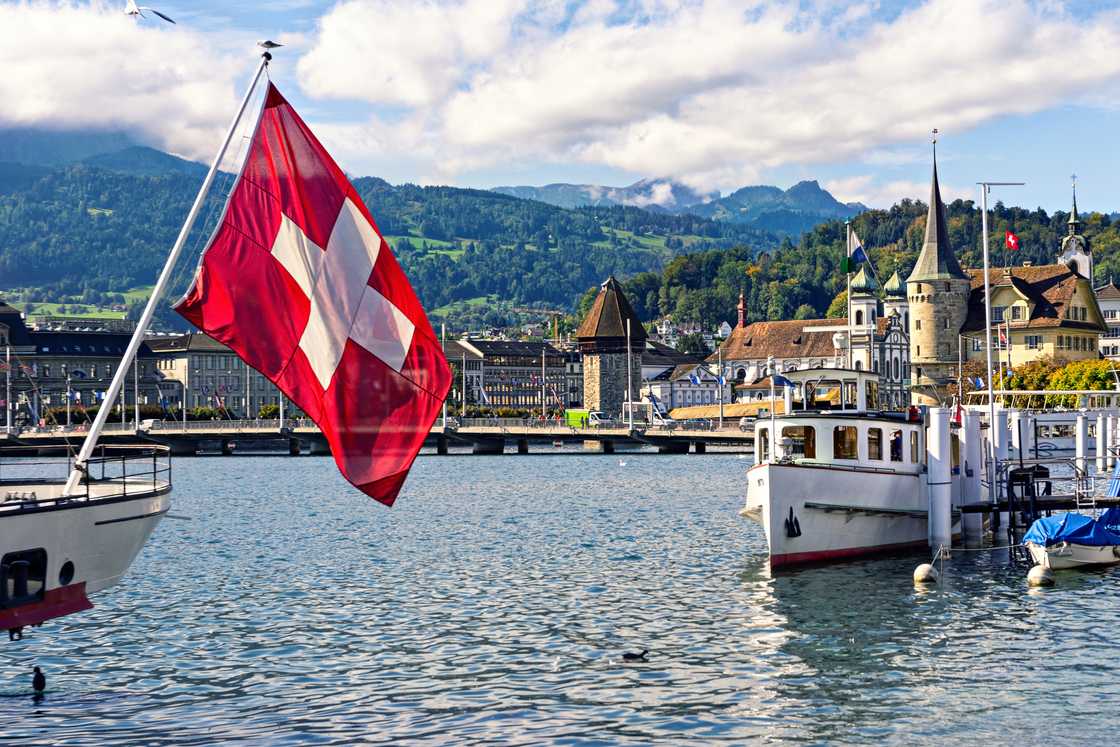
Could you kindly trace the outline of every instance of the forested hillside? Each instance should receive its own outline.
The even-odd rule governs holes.
[[[818,225],[795,243],[786,239],[776,251],[757,254],[746,249],[697,253],[673,259],[661,272],[639,273],[624,282],[638,315],[647,320],[668,314],[681,321],[700,321],[709,326],[724,320],[734,323],[740,288],[746,295],[749,320],[824,317],[836,295],[845,289],[845,277],[838,269],[845,247],[845,225],[837,220]],[[1053,263],[1056,259],[1061,237],[1067,234],[1068,213],[1009,208],[997,203],[990,218],[991,260],[994,266]],[[905,280],[923,244],[927,209],[923,203],[906,199],[888,210],[868,210],[853,220],[853,229],[868,248],[880,280],[884,282],[897,267]],[[1111,275],[1120,278],[1120,222],[1114,223],[1108,216],[1095,213],[1082,216],[1082,233],[1089,238],[1096,258],[1096,284],[1106,282]],[[982,267],[980,214],[971,201],[958,200],[947,206],[951,242],[963,267]],[[1013,230],[1022,240],[1022,249],[1013,252],[1003,248],[1004,231]],[[591,294],[585,294],[580,306],[586,306]]]
[[[485,191],[441,187],[393,186],[377,178],[361,178],[354,182],[430,310],[484,317],[499,306],[542,304],[569,309],[585,288],[612,273],[622,276],[662,267],[676,255],[743,244],[762,250],[775,246],[778,239],[762,231],[689,216],[655,214],[631,207],[565,209]],[[22,302],[118,302],[125,291],[152,284],[196,192],[200,178],[192,166],[155,151],[133,148],[129,152],[96,156],[95,161],[51,169],[12,164],[0,169],[0,292],[17,290]],[[225,174],[203,214],[208,220],[194,235],[176,278],[176,292],[184,288],[219,209],[222,187],[227,189],[232,177]]]

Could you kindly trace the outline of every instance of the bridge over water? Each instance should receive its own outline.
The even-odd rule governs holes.
[[[436,419],[425,445],[444,455],[455,447],[468,448],[475,454],[502,454],[508,446],[516,448],[517,453],[529,453],[532,445],[581,444],[587,448],[610,453],[617,447],[653,446],[663,453],[704,453],[711,444],[749,449],[753,447],[753,434],[739,430],[737,421],[727,420],[721,429],[716,422],[662,427],[636,423],[632,430],[624,423],[603,426],[575,427],[553,421],[518,419]],[[209,452],[231,454],[236,450],[285,450],[292,455],[329,453],[325,437],[312,421],[305,419],[284,420],[142,421],[138,431],[133,423],[107,423],[100,441],[107,444],[134,442],[138,439],[168,445],[174,454],[185,455]],[[37,447],[47,453],[79,446],[87,427],[83,424],[68,428],[64,426],[22,430],[5,435],[0,427],[0,446]]]

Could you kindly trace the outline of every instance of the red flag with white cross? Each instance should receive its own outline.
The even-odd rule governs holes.
[[[349,180],[279,91],[270,84],[249,150],[218,227],[205,250],[194,283],[175,310],[198,327],[227,346],[271,381],[320,426],[339,468],[348,481],[378,501],[392,506],[451,386],[451,374],[441,346],[409,282]]]
[[[1010,250],[1018,250],[1020,247],[1020,239],[1016,234],[1009,230],[1005,231],[1005,240],[1006,248]]]

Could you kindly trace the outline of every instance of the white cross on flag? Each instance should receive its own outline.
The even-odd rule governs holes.
[[[320,426],[341,472],[355,487],[391,506],[449,390],[451,375],[440,345],[413,290],[351,183],[277,89],[270,84],[248,154],[218,227],[205,250],[194,283],[176,310],[199,328],[226,345],[270,380]]]

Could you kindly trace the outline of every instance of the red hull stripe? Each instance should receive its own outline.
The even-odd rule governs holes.
[[[772,555],[770,559],[771,568],[793,565],[844,559],[850,559],[884,553],[925,546],[926,540],[865,547],[837,549],[777,555]]]
[[[41,624],[47,620],[91,609],[93,605],[88,599],[85,590],[85,582],[48,590],[44,593],[44,600],[12,608],[0,610],[0,629],[8,629]]]

